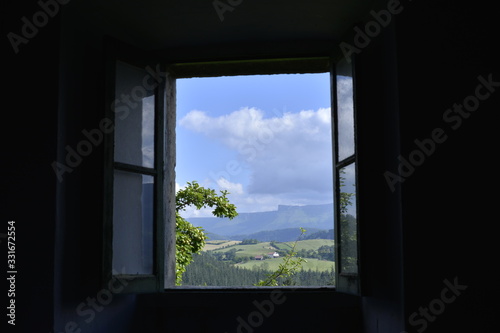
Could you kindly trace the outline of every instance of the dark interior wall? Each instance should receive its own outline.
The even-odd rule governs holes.
[[[1,10],[2,22],[2,96],[3,100],[2,139],[2,147],[1,216],[0,234],[7,233],[7,221],[15,221],[15,268],[17,272],[15,282],[15,298],[6,297],[10,288],[5,277],[7,269],[7,239],[2,238],[0,246],[2,255],[1,267],[2,313],[1,327],[8,326],[6,331],[11,332],[17,330],[24,332],[47,332],[52,328],[53,314],[54,235],[56,216],[56,206],[54,201],[56,194],[56,183],[51,164],[56,158],[57,149],[58,77],[59,28],[61,24],[57,18],[52,19],[36,31],[27,31],[28,37],[19,45],[17,53],[7,37],[10,32],[22,37],[23,17],[31,19],[38,9],[34,2],[3,1]],[[6,307],[10,299],[15,299],[16,309],[15,327],[7,324]]]
[[[113,294],[109,304],[99,303],[99,297],[107,302],[105,290],[100,283],[102,264],[102,227],[103,177],[102,170],[104,158],[103,144],[93,146],[91,153],[75,166],[74,171],[65,174],[63,182],[58,185],[61,194],[58,199],[61,215],[58,226],[56,246],[56,302],[55,331],[63,331],[68,327],[83,330],[80,332],[124,332],[131,331],[156,332],[159,328],[171,331],[185,332],[187,324],[192,332],[219,332],[222,327],[235,330],[233,321],[239,316],[255,311],[253,300],[266,300],[270,296],[235,292],[223,294],[224,301],[216,310],[213,304],[220,302],[221,295],[216,292],[203,294],[176,292],[172,294],[138,296],[142,302],[137,304],[135,295]],[[63,28],[61,40],[61,76],[60,120],[62,124],[59,145],[60,159],[65,160],[68,154],[68,146],[76,151],[83,141],[89,141],[84,132],[98,128],[100,120],[105,117],[106,41],[104,34],[87,28],[85,20],[69,8],[63,15]],[[308,323],[288,318],[298,318],[305,313],[308,318],[314,317],[316,324],[322,327],[331,324],[332,314],[336,312],[336,327],[357,331],[361,320],[356,299],[349,298],[351,306],[336,306],[331,292],[323,293],[303,291],[300,295],[288,297],[286,304],[276,308],[276,313],[258,328],[261,333],[279,330],[291,331],[308,327]],[[198,55],[201,59],[213,56],[199,51]],[[276,50],[266,44],[262,53]],[[159,299],[159,304],[151,303],[150,298]],[[227,46],[227,52],[234,52],[234,48]],[[90,304],[97,299],[95,308]]]
[[[78,286],[74,289],[83,293],[91,291],[100,285],[99,276],[101,269],[101,230],[103,191],[103,137],[99,125],[104,113],[104,89],[105,83],[103,45],[102,37],[86,33],[80,21],[63,16],[64,28],[61,35],[60,86],[61,91],[60,108],[61,135],[59,145],[59,160],[72,170],[63,174],[59,187],[64,194],[58,203],[62,212],[60,228],[62,241],[56,242],[59,264],[72,273],[60,275],[63,280],[70,281],[66,288],[73,296],[78,295],[69,286]]]
[[[103,218],[104,178],[103,174],[104,160],[104,134],[101,124],[106,115],[106,53],[104,35],[87,29],[88,22],[72,10],[70,3],[61,14],[64,27],[61,32],[60,77],[60,117],[59,160],[73,170],[64,174],[58,188],[60,194],[57,201],[60,213],[55,248],[56,273],[55,278],[56,291],[55,296],[56,309],[54,331],[81,330],[80,332],[126,332],[131,322],[135,306],[135,295],[122,295],[119,282],[113,282],[110,287],[109,281],[103,281]]]
[[[12,32],[25,39],[18,47],[17,53],[8,38],[2,38],[3,78],[2,94],[6,102],[4,109],[5,118],[2,122],[2,148],[5,155],[1,191],[2,200],[0,233],[7,232],[7,221],[15,220],[16,234],[16,284],[15,297],[16,311],[15,326],[7,324],[5,311],[2,311],[1,332],[79,332],[126,332],[131,324],[136,296],[115,294],[105,307],[93,306],[91,302],[99,297],[107,303],[101,284],[102,168],[102,144],[93,145],[91,153],[80,160],[74,157],[67,159],[69,148],[76,151],[87,138],[82,131],[97,129],[104,113],[104,52],[102,38],[85,31],[85,22],[75,21],[63,24],[62,5],[55,15],[35,29],[25,26],[41,8],[37,1],[4,1],[2,5],[2,37]],[[6,295],[9,288],[5,274],[7,257],[1,263],[2,289]],[[7,243],[2,237],[0,246],[2,253],[7,254]],[[60,180],[53,169],[53,162],[59,162]],[[3,295],[2,304],[11,299]]]
[[[337,294],[332,290],[288,290],[269,288],[262,288],[258,290],[172,290],[162,294],[138,296],[138,311],[132,331],[151,332],[165,331],[172,332],[195,332],[199,333],[214,332],[238,333],[243,332],[303,332],[310,331],[313,326],[314,331],[323,332],[333,331],[344,332],[359,332],[361,327],[361,314],[359,310],[359,299],[347,295]]]
[[[490,192],[498,181],[495,160],[495,136],[499,92],[492,93],[455,131],[442,119],[445,111],[475,92],[479,75],[499,82],[496,20],[494,8],[484,4],[464,6],[452,1],[412,1],[396,19],[395,31],[387,30],[358,56],[360,136],[360,198],[363,203],[361,215],[362,307],[366,332],[388,332],[405,324],[409,333],[425,328],[425,332],[471,331],[491,331],[499,327],[495,323],[499,293],[495,278],[495,234],[493,228],[495,197]],[[2,188],[2,223],[15,219],[17,235],[16,261],[20,264],[17,281],[18,329],[23,332],[48,332],[54,327],[61,332],[79,328],[84,332],[116,332],[139,331],[143,324],[153,325],[152,332],[158,327],[183,328],[187,321],[194,331],[207,332],[223,327],[230,332],[237,317],[255,312],[254,300],[261,302],[269,298],[269,294],[211,293],[200,294],[178,292],[162,295],[113,295],[112,300],[99,311],[88,306],[78,309],[81,304],[104,295],[100,283],[102,253],[100,227],[102,219],[102,145],[96,145],[90,154],[59,182],[51,166],[53,161],[65,162],[68,146],[75,149],[85,137],[82,131],[95,129],[104,115],[104,45],[102,36],[83,29],[85,21],[68,22],[60,37],[61,16],[54,17],[15,55],[7,38],[3,41],[7,82],[2,90],[13,109],[4,123],[4,147],[8,161]],[[341,332],[343,324],[360,323],[356,306],[341,310],[334,296],[327,292],[293,294],[258,331],[296,331],[305,325],[295,318],[315,316],[317,326],[330,325],[335,318]],[[448,138],[409,175],[397,193],[390,192],[383,174],[388,170],[397,173],[400,155],[407,159],[416,148],[415,139],[428,139],[435,128],[443,128]],[[4,34],[21,31],[23,15],[29,17],[39,10],[38,5],[7,1],[4,6],[2,28]],[[438,306],[447,280],[452,283],[468,287],[432,321],[413,316],[421,307]],[[224,304],[225,311],[217,311],[212,302]],[[401,212],[398,206],[398,195],[402,198]]]
[[[489,283],[495,275],[491,266],[496,235],[490,231],[494,217],[491,207],[494,200],[489,191],[498,181],[494,165],[488,159],[492,152],[499,98],[496,92],[480,103],[478,109],[460,123],[443,118],[448,109],[463,103],[468,96],[475,96],[480,77],[500,83],[500,74],[497,63],[498,53],[492,42],[497,39],[498,28],[494,27],[493,9],[486,6],[468,6],[446,1],[422,1],[417,3],[403,3],[404,11],[393,17],[394,29],[387,27],[356,55],[356,78],[359,167],[360,235],[363,321],[366,332],[399,332],[398,327],[405,327],[408,332],[488,331],[494,328],[498,287]],[[408,169],[402,160],[418,159],[416,140],[427,142],[436,128],[441,129],[447,138],[445,142],[435,144],[435,150],[425,155],[422,164]],[[384,176],[388,170],[397,176],[400,164],[404,182],[397,181],[393,192]]]
[[[411,3],[397,20],[397,32],[401,137],[401,156],[407,159],[419,149],[414,141],[432,138],[432,131],[441,129],[446,141],[435,144],[435,151],[410,173],[402,185],[403,211],[406,320],[409,333],[426,328],[426,332],[447,332],[456,331],[483,332],[498,328],[494,319],[494,310],[499,291],[493,267],[496,236],[492,229],[495,219],[493,190],[498,182],[496,166],[490,158],[496,149],[496,122],[500,96],[498,89],[478,105],[477,109],[460,123],[443,118],[455,104],[462,104],[470,96],[475,97],[480,75],[486,79],[492,74],[493,81],[500,82],[498,67],[499,52],[494,46],[499,36],[493,7],[485,2],[467,4],[451,1],[420,1]],[[457,292],[461,295],[441,309],[442,292],[447,286],[445,280],[468,288]],[[431,306],[438,315],[430,314],[429,318],[424,318],[419,309]]]
[[[390,157],[398,154],[400,148],[399,139],[399,111],[397,61],[397,51],[395,47],[395,28],[393,23],[371,41],[369,46],[355,57],[356,113],[358,165],[359,233],[361,288],[363,310],[364,332],[399,332],[403,330],[403,254],[401,238],[401,193],[399,189],[393,192],[387,185],[383,176],[385,171],[394,167],[397,163]]]

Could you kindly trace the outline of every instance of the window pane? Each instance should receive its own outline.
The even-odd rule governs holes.
[[[131,274],[153,274],[153,210],[154,182],[153,177],[122,171],[115,171],[114,175],[113,240],[113,268],[120,273]]]
[[[356,200],[355,169],[356,171],[355,162],[345,167],[340,170],[340,208],[341,212],[340,221],[340,261],[341,273],[357,273],[357,228],[356,205]]]
[[[149,74],[144,70],[118,61],[116,71],[116,85],[114,106],[115,118],[115,146],[114,155],[115,161],[130,164],[148,167],[153,167],[154,161],[154,91],[144,88],[144,78]]]
[[[353,90],[352,67],[344,60],[343,60],[337,64],[337,75],[336,79],[337,89],[337,112],[338,122],[337,126],[338,144],[339,147],[338,152],[338,160],[342,160],[354,154],[354,118],[353,95]]]

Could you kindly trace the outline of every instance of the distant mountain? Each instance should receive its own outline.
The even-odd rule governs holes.
[[[207,236],[209,240],[232,240],[234,239],[229,239],[228,236],[219,235],[214,233],[208,232],[206,232],[206,236]]]
[[[331,229],[333,226],[333,204],[326,204],[322,205],[292,206],[280,205],[276,211],[248,213],[240,213],[237,217],[232,220],[225,218],[208,217],[192,218],[186,219],[195,226],[200,226],[204,228],[206,232],[227,236],[244,235],[248,235],[263,231],[268,231],[293,228],[297,229],[301,227],[311,230],[314,229]]]
[[[269,230],[264,231],[260,231],[256,233],[244,235],[238,235],[228,236],[230,240],[234,240],[255,239],[261,242],[277,241],[278,242],[289,242],[297,240],[301,233],[300,228],[289,228],[285,229]],[[326,230],[322,230],[314,228],[308,228],[306,231],[306,235],[310,234],[315,235],[322,231],[326,232]],[[305,240],[309,238],[304,237]]]
[[[334,229],[331,229],[327,230],[322,230],[310,233],[306,233],[304,236],[304,239],[334,239]]]

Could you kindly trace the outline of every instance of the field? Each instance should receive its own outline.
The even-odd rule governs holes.
[[[283,263],[289,250],[296,244],[297,255],[305,259],[300,268],[290,277],[278,283],[290,283],[302,286],[320,286],[335,285],[335,275],[331,273],[335,270],[334,253],[334,241],[325,239],[312,239],[293,242],[258,242],[249,238],[247,241],[211,240],[207,241],[202,254],[196,256],[183,275],[183,284],[197,286],[253,286],[260,281],[264,280],[273,272],[278,271],[279,265]],[[263,260],[255,260],[257,256],[262,256]],[[278,253],[278,257],[268,255]]]
[[[265,255],[268,253],[281,249],[286,251],[291,250],[294,242],[275,243],[277,247],[273,247],[270,242],[261,242],[257,244],[237,245],[242,242],[236,241],[223,241],[220,240],[216,241],[208,241],[203,251],[225,252],[233,249],[237,250],[237,257]],[[316,250],[322,246],[334,246],[334,240],[320,239],[313,239],[311,240],[303,240],[297,242],[296,251],[305,250]]]
[[[333,240],[323,239],[310,239],[312,240],[308,240],[298,241],[295,249],[296,251],[303,250],[317,250],[319,247],[324,246],[331,246],[335,245]],[[286,250],[290,250],[295,242],[285,242],[283,243],[276,243],[279,248],[279,249]]]
[[[268,258],[267,254],[280,250],[289,251],[295,242],[274,242],[275,247],[271,245],[271,242],[262,242],[255,244],[247,244],[241,245],[239,241],[218,240],[216,241],[208,241],[203,251],[210,251],[214,253],[224,253],[232,250],[236,250],[235,257],[245,259],[242,263],[235,264],[236,267],[240,267],[250,269],[262,268],[268,270],[276,270],[283,259],[282,257],[278,258]],[[333,246],[335,241],[324,239],[313,239],[309,240],[297,241],[296,251],[305,250],[312,250],[316,251],[323,246]],[[333,261],[324,260],[313,258],[306,258],[307,262],[302,264],[303,270],[324,271],[330,271],[334,265]],[[265,260],[249,260],[257,256],[264,256]]]
[[[235,265],[236,267],[240,267],[249,269],[253,269],[259,267],[262,269],[271,270],[275,271],[283,259],[281,258],[276,258],[274,259],[269,259],[260,261],[258,260],[247,261],[247,262]],[[314,271],[330,271],[334,266],[334,262],[330,261],[316,259],[306,258],[306,262],[301,265],[304,270],[308,270],[310,269]]]
[[[232,249],[236,249],[237,253],[236,252],[236,257],[247,257],[252,256],[254,257],[260,255],[265,255],[268,253],[273,252],[278,249],[271,246],[269,242],[260,242],[262,243],[255,244],[239,245],[235,245],[225,248],[221,248],[222,246],[218,249],[213,252],[226,252]],[[204,250],[207,250],[206,246]],[[241,242],[236,242],[239,243]]]
[[[241,243],[241,241],[237,241],[219,240],[212,240],[214,241],[208,240],[204,248],[204,251],[210,251],[220,249],[228,246],[232,246]]]

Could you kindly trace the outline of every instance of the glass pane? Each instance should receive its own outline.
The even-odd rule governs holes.
[[[153,167],[154,163],[154,92],[145,88],[144,79],[149,74],[143,69],[120,62],[118,61],[116,71],[116,82],[114,108],[115,116],[115,144],[114,155],[115,161],[125,163],[147,167]]]
[[[144,175],[121,171],[116,170],[114,174],[113,233],[113,269],[121,273],[130,274],[153,274],[153,213],[154,181],[153,177]]]
[[[346,62],[346,60],[343,60],[337,64],[337,75],[336,80],[337,88],[337,113],[338,121],[337,125],[338,155],[338,161],[342,160],[354,154],[354,117],[353,94],[353,88],[352,69],[351,65]]]
[[[357,265],[357,228],[356,205],[356,189],[355,180],[356,182],[355,172],[356,168],[354,163],[345,167],[340,170],[340,211],[341,215],[340,220],[340,263],[341,273],[357,273],[358,268]]]

